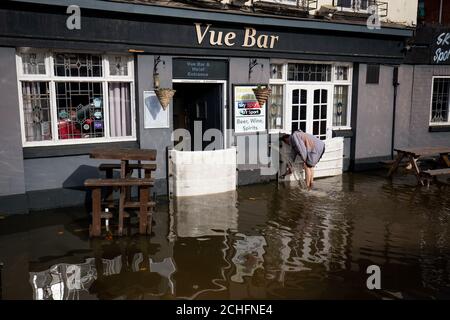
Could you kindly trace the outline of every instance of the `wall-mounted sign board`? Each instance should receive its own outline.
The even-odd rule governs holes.
[[[258,86],[254,85],[235,85],[233,88],[233,97],[234,119],[234,127],[235,133],[251,133],[266,131],[266,104],[260,106],[253,91]]]
[[[175,58],[173,60],[173,79],[189,79],[212,80],[226,80],[228,77],[228,60],[200,59]]]
[[[431,45],[431,63],[433,64],[450,65],[450,29],[442,31],[436,34]]]
[[[163,109],[154,91],[143,91],[144,111],[144,129],[157,128],[170,128],[169,117],[169,108]]]

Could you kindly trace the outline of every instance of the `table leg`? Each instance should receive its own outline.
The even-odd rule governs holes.
[[[147,187],[140,187],[139,190],[140,205],[139,222],[139,230],[140,234],[144,234],[147,232],[148,222],[148,215],[149,209],[148,211],[149,193],[149,188]],[[150,225],[151,227],[151,223],[150,221]]]
[[[404,157],[405,155],[404,153],[399,151],[397,154],[396,160],[395,161],[392,165],[388,173],[388,177],[392,177],[392,176],[396,171],[400,163]]]
[[[423,186],[424,184],[421,174],[420,170],[417,163],[418,158],[415,158],[411,155],[408,156],[408,157],[413,169],[416,176],[420,184]]]
[[[92,192],[92,202],[93,204],[92,219],[91,236],[97,237],[101,235],[101,188],[94,188]]]
[[[119,208],[119,221],[118,232],[119,236],[121,236],[123,232],[124,216],[125,202],[126,196],[126,192],[127,188],[125,187],[121,187],[120,189]]]
[[[124,216],[125,205],[127,190],[129,188],[123,187],[120,188],[119,207],[119,220],[118,233],[120,237],[123,234]],[[121,178],[126,178],[127,174],[129,161],[127,160],[121,160],[121,172],[120,174]]]
[[[110,187],[107,187],[106,189],[106,193],[105,198],[107,207],[113,207],[114,205],[113,192],[114,188]],[[108,179],[112,179],[113,177],[113,169],[107,169],[106,172],[106,178]]]

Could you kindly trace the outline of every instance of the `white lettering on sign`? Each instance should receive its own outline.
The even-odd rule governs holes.
[[[197,39],[197,43],[200,45],[204,43],[205,39],[208,39],[209,34],[209,44],[212,46],[221,46],[224,44],[229,47],[234,46],[236,43],[232,40],[235,40],[237,36],[236,32],[231,32],[224,33],[223,31],[219,31],[211,29],[212,25],[207,23],[203,28],[201,23],[195,23],[195,27]],[[255,47],[263,49],[273,49],[279,40],[279,36],[263,34],[259,34],[255,28],[246,27],[244,31],[244,38],[243,42],[241,46],[250,48]]]
[[[450,58],[450,48],[443,48],[444,46],[449,47],[450,45],[450,33],[441,33],[437,38],[436,45],[441,46],[436,49],[433,59],[434,63],[442,63],[447,62]]]

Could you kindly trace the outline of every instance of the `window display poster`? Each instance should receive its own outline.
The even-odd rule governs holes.
[[[258,87],[249,85],[245,86],[234,86],[234,109],[235,133],[250,133],[264,131],[266,130],[266,104],[260,106],[252,90]]]
[[[143,95],[144,103],[144,128],[169,128],[169,108],[163,109],[154,91],[144,91],[144,97]]]

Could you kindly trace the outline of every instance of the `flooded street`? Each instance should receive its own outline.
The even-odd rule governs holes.
[[[3,217],[0,221],[0,261],[4,264],[2,272],[2,299],[418,299],[450,299],[450,187],[432,185],[429,189],[417,186],[414,176],[402,176],[389,180],[384,177],[385,172],[371,172],[317,180],[314,191],[309,192],[275,183],[240,187],[237,193],[182,199],[171,204],[161,203],[154,215],[153,233],[151,237],[132,236],[119,238],[90,240],[88,236],[89,217],[82,207]],[[368,290],[366,268],[375,264],[381,268],[381,290]],[[138,226],[133,219],[131,234]]]

